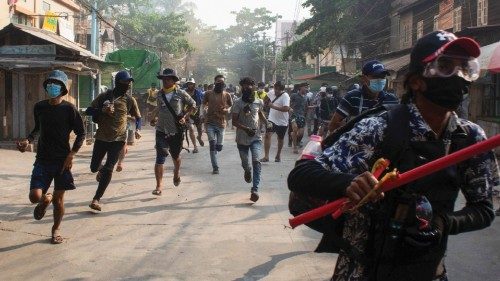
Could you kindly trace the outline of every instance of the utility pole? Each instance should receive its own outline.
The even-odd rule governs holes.
[[[275,83],[277,79],[277,41],[279,36],[278,33],[278,24],[279,16],[277,13],[276,18],[275,37],[273,50],[274,52],[273,69],[273,73],[272,82]],[[281,44],[281,37],[280,39],[280,46]]]
[[[286,58],[286,63],[285,78],[285,82],[288,86],[289,82],[289,62],[288,58]],[[286,47],[288,47],[289,43],[290,35],[289,31],[287,31],[285,32],[286,36],[285,39]]]
[[[91,22],[91,50],[92,54],[97,55],[98,27],[97,26],[97,1],[95,0],[91,10]],[[92,102],[95,98],[96,94],[96,88],[98,87],[98,83],[100,76],[100,74],[96,74],[98,75],[95,79],[91,75],[90,81],[91,85],[90,86],[90,99]],[[92,122],[90,122],[91,126],[90,131],[91,131],[90,142],[92,143],[93,141],[95,126]]]
[[[262,77],[261,81],[265,83],[265,72],[266,54],[266,35],[264,32],[263,37],[263,54]]]

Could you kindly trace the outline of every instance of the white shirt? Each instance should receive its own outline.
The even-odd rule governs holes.
[[[288,126],[289,120],[289,113],[276,110],[272,108],[271,107],[268,119],[275,124],[279,126]],[[290,106],[290,96],[285,92],[273,102],[274,105],[279,107]],[[272,98],[271,101],[273,101],[275,97]]]

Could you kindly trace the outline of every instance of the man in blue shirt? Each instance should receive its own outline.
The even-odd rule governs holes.
[[[381,62],[374,60],[368,62],[363,66],[361,80],[363,85],[361,89],[356,89],[347,93],[338,106],[331,120],[328,131],[333,132],[342,125],[342,121],[347,118],[352,118],[367,110],[383,104],[397,104],[399,102],[396,96],[385,91],[386,77],[389,73]]]

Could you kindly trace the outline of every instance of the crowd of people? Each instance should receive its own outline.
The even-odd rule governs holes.
[[[469,38],[458,38],[452,33],[437,31],[420,38],[412,51],[408,74],[405,82],[406,90],[401,99],[385,90],[389,72],[381,62],[372,59],[363,65],[360,77],[361,85],[355,85],[343,97],[336,85],[323,84],[317,93],[311,93],[308,83],[286,85],[278,81],[269,86],[250,77],[241,78],[238,88],[227,84],[223,75],[214,76],[213,84],[199,85],[190,77],[183,86],[174,69],[167,68],[157,75],[162,85],[158,91],[154,83],[147,94],[147,119],[155,129],[156,158],[154,168],[156,187],[151,194],[162,196],[165,159],[170,155],[173,163],[173,186],[180,185],[181,152],[186,141],[195,153],[199,153],[198,145],[204,147],[203,133],[207,133],[212,175],[220,174],[219,155],[223,151],[225,130],[229,126],[236,131],[236,142],[245,181],[251,184],[250,201],[257,202],[263,162],[269,162],[273,133],[277,135],[277,150],[273,161],[281,162],[285,137],[288,131],[288,145],[295,155],[303,145],[304,134],[317,134],[325,138],[343,126],[352,126],[335,142],[314,159],[299,162],[288,176],[288,187],[297,194],[329,201],[345,196],[354,204],[360,202],[379,182],[370,171],[376,160],[384,155],[401,171],[406,171],[487,138],[482,128],[455,113],[470,85],[478,77],[477,60],[480,51],[477,43]],[[319,249],[325,252],[337,248],[339,256],[332,280],[447,280],[444,259],[448,236],[489,226],[493,219],[492,188],[499,185],[498,167],[494,152],[487,152],[387,194],[379,193],[370,197],[370,203],[342,218],[342,224],[325,219],[320,227],[323,237]],[[71,170],[73,159],[85,140],[82,118],[74,106],[62,99],[67,93],[68,78],[64,72],[55,69],[43,84],[50,99],[36,103],[34,110],[35,127],[27,139],[19,142],[17,147],[23,152],[38,136],[38,148],[30,185],[29,201],[36,204],[34,218],[40,221],[51,202],[54,206],[54,224],[52,230],[52,243],[63,243],[59,230],[64,211],[64,192],[75,188]],[[127,71],[119,71],[114,78],[114,88],[98,95],[85,112],[98,125],[89,169],[96,174],[97,190],[88,207],[101,212],[100,200],[111,181],[114,169],[121,171],[128,144],[141,137],[142,116],[136,100],[128,93],[134,80]],[[467,202],[464,208],[455,212],[454,206],[459,190],[463,193]],[[365,117],[363,113],[382,106],[383,110]],[[69,136],[72,131],[78,136],[70,148]],[[54,194],[47,190],[54,179]]]

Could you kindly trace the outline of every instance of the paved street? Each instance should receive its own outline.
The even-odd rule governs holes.
[[[0,203],[0,280],[308,280],[329,280],[337,255],[312,253],[320,235],[303,226],[293,230],[285,227],[290,216],[287,209],[288,193],[286,178],[296,157],[286,146],[280,163],[271,162],[263,164],[263,178],[259,201],[254,204],[249,201],[250,185],[244,182],[234,138],[234,131],[227,130],[224,151],[219,155],[220,175],[212,175],[207,146],[202,147],[199,154],[184,153],[181,174],[182,184],[173,189],[170,158],[168,159],[163,196],[155,197],[151,193],[154,187],[154,166],[153,131],[148,129],[143,132],[144,138],[135,146],[131,147],[122,172],[114,173],[112,181],[103,199],[103,212],[96,214],[87,208],[96,188],[95,175],[89,172],[90,153],[91,147],[85,147],[76,160],[73,168],[77,189],[66,194],[66,213],[61,230],[66,242],[60,245],[50,245],[49,240],[52,222],[51,207],[43,220],[33,220],[33,207],[28,200],[28,187],[34,154],[0,149],[0,181],[2,188]],[[452,280],[497,280],[500,273],[500,223],[497,219],[489,229],[451,238],[448,266]],[[274,159],[275,145],[271,149],[271,159]]]

